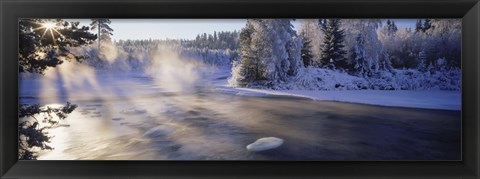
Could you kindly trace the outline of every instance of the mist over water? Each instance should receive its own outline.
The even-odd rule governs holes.
[[[20,102],[30,104],[39,103],[43,105],[63,104],[67,101],[79,105],[61,125],[48,131],[53,136],[51,144],[55,149],[51,151],[41,151],[38,160],[243,160],[410,160],[453,160],[460,159],[460,111],[451,111],[396,108],[344,103],[314,101],[301,98],[264,96],[260,97],[239,96],[220,92],[211,84],[214,79],[227,80],[228,74],[215,74],[215,68],[201,63],[198,59],[184,58],[173,48],[160,46],[144,58],[151,62],[140,71],[99,71],[90,66],[75,62],[65,63],[56,68],[47,70],[44,77],[20,80]],[[262,137],[280,137],[286,142],[277,149],[257,153],[246,150],[247,145]],[[116,60],[121,60],[123,52],[102,52],[114,56]]]
[[[437,159],[454,160],[459,158],[460,143],[459,120],[460,113],[456,111],[422,110],[403,108],[395,108],[332,102],[321,102],[295,98],[265,97],[248,97],[214,93],[202,91],[183,95],[167,93],[137,99],[134,106],[124,100],[89,101],[77,102],[79,108],[73,112],[65,122],[71,127],[59,127],[50,131],[55,137],[51,141],[56,150],[43,152],[38,159],[120,159],[143,160],[366,160],[403,159],[419,160]],[[286,141],[282,146],[274,150],[256,153],[247,151],[244,147],[259,138],[271,136],[282,138]],[[379,114],[393,116],[387,120],[378,117]]]
[[[163,46],[159,46],[155,51],[152,59],[153,63],[146,68],[146,73],[151,77],[152,77],[155,84],[168,91],[180,92],[187,92],[193,90],[198,81],[198,80],[202,78],[202,70],[208,69],[206,65],[200,62],[200,60],[196,59],[181,57],[178,51],[171,47]]]

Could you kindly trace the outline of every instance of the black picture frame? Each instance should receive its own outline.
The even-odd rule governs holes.
[[[480,124],[479,119],[480,83],[480,4],[478,0],[313,0],[196,0],[82,0],[0,0],[1,39],[0,79],[0,178],[82,178],[129,177],[148,178],[152,177],[175,178],[205,177],[212,178],[293,178],[307,177],[314,178],[359,177],[406,178],[480,178],[480,141],[479,134]],[[405,161],[397,162],[393,161],[347,162],[338,161],[315,162],[233,161],[18,161],[17,157],[18,147],[17,143],[18,123],[18,59],[17,55],[18,39],[18,18],[40,18],[244,18],[312,18],[316,17],[359,18],[462,18],[462,154],[462,161]]]

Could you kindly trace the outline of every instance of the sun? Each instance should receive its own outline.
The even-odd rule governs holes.
[[[42,28],[43,27],[48,30],[56,27],[56,24],[53,22],[46,22],[42,24]]]
[[[40,26],[32,30],[34,31],[41,30],[43,30],[43,32],[40,39],[43,39],[46,35],[51,37],[51,39],[54,45],[58,45],[56,43],[56,39],[55,34],[56,34],[61,37],[63,37],[63,35],[56,29],[63,29],[59,27],[56,22],[50,21],[47,21],[43,22],[33,22],[39,25]]]

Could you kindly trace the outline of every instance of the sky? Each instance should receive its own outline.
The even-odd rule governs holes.
[[[194,39],[197,35],[202,33],[213,34],[214,31],[229,31],[240,30],[246,25],[246,19],[110,19],[111,21],[110,27],[114,30],[113,40],[123,40],[130,39],[134,40],[149,39]],[[399,28],[414,27],[416,19],[395,19],[395,23]],[[82,25],[88,25],[91,21],[88,19],[75,20],[80,21]],[[293,25],[297,31],[301,22],[297,20],[292,22]]]

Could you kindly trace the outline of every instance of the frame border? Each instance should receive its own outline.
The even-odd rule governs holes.
[[[290,178],[307,177],[311,178],[366,177],[425,178],[429,177],[442,178],[480,178],[480,131],[479,113],[480,89],[480,51],[480,2],[476,0],[324,0],[258,0],[203,0],[199,1],[191,0],[97,0],[0,0],[0,113],[0,178],[27,178],[110,177],[146,177],[185,178],[198,177],[221,178],[253,178],[257,177],[268,178]],[[353,162],[331,161],[324,162],[274,161],[124,161],[17,161],[17,145],[18,77],[17,51],[18,43],[17,19],[30,17],[43,18],[98,18],[102,17],[115,18],[250,18],[254,17],[271,18],[310,18],[314,17],[361,18],[420,18],[424,17],[443,18],[462,18],[462,153],[463,161],[399,161],[357,161]]]

